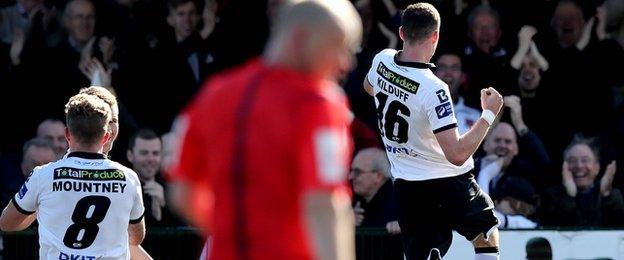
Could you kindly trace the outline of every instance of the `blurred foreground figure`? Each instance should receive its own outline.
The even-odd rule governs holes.
[[[177,121],[173,131],[181,138],[172,167],[171,177],[174,183],[172,204],[195,225],[205,229],[212,238],[209,259],[354,259],[354,226],[346,182],[351,149],[348,127],[351,119],[344,95],[335,80],[349,69],[355,51],[359,46],[361,35],[361,21],[353,6],[346,0],[307,0],[285,5],[281,9],[264,55],[236,69],[212,78]]]

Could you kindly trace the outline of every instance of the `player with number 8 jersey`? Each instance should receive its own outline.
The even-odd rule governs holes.
[[[93,95],[79,94],[72,97],[66,105],[67,127],[66,135],[70,145],[70,153],[63,159],[34,169],[30,176],[0,216],[0,229],[7,231],[20,230],[29,226],[36,215],[39,225],[40,259],[79,259],[84,260],[107,259],[130,259],[129,244],[138,245],[144,237],[143,206],[140,181],[136,173],[116,162],[107,159],[102,152],[103,146],[109,138],[108,123],[111,117],[110,106]]]

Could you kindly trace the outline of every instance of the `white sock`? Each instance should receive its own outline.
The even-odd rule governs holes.
[[[480,253],[475,255],[475,260],[499,260],[499,254],[497,253]]]

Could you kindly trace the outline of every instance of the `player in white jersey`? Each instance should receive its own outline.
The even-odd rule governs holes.
[[[365,90],[375,98],[380,130],[391,166],[391,172],[394,180],[403,244],[407,260],[439,259],[449,250],[453,229],[474,243],[477,260],[498,259],[498,221],[494,215],[492,201],[477,185],[472,174],[473,162],[472,155],[479,146],[503,104],[502,96],[492,88],[481,90],[482,117],[463,135],[459,135],[448,86],[429,70],[435,65],[429,63],[437,46],[440,27],[440,15],[431,4],[419,3],[408,6],[402,15],[400,35],[404,42],[402,51],[387,49],[376,55],[364,83]]]
[[[108,160],[102,152],[104,144],[111,138],[107,128],[111,118],[110,106],[96,96],[84,94],[79,94],[72,97],[66,106],[67,128],[66,135],[69,142],[71,151],[65,159],[36,168],[31,175],[0,216],[0,229],[7,231],[22,230],[29,226],[36,217],[39,223],[40,249],[40,259],[79,259],[83,260],[98,259],[130,259],[129,245],[139,245],[144,238],[145,230],[143,216],[144,212],[140,182],[137,175],[131,170],[115,162]]]

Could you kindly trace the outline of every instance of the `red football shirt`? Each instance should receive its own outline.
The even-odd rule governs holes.
[[[192,183],[203,183],[209,186],[214,197],[214,206],[206,217],[213,238],[210,259],[314,259],[310,243],[306,239],[304,207],[304,195],[311,190],[324,190],[328,192],[347,192],[346,175],[350,159],[351,146],[348,128],[350,117],[345,98],[339,88],[333,83],[284,68],[269,68],[260,60],[254,60],[235,70],[215,77],[206,84],[201,92],[181,116],[182,136],[178,161],[173,168],[173,177]]]

